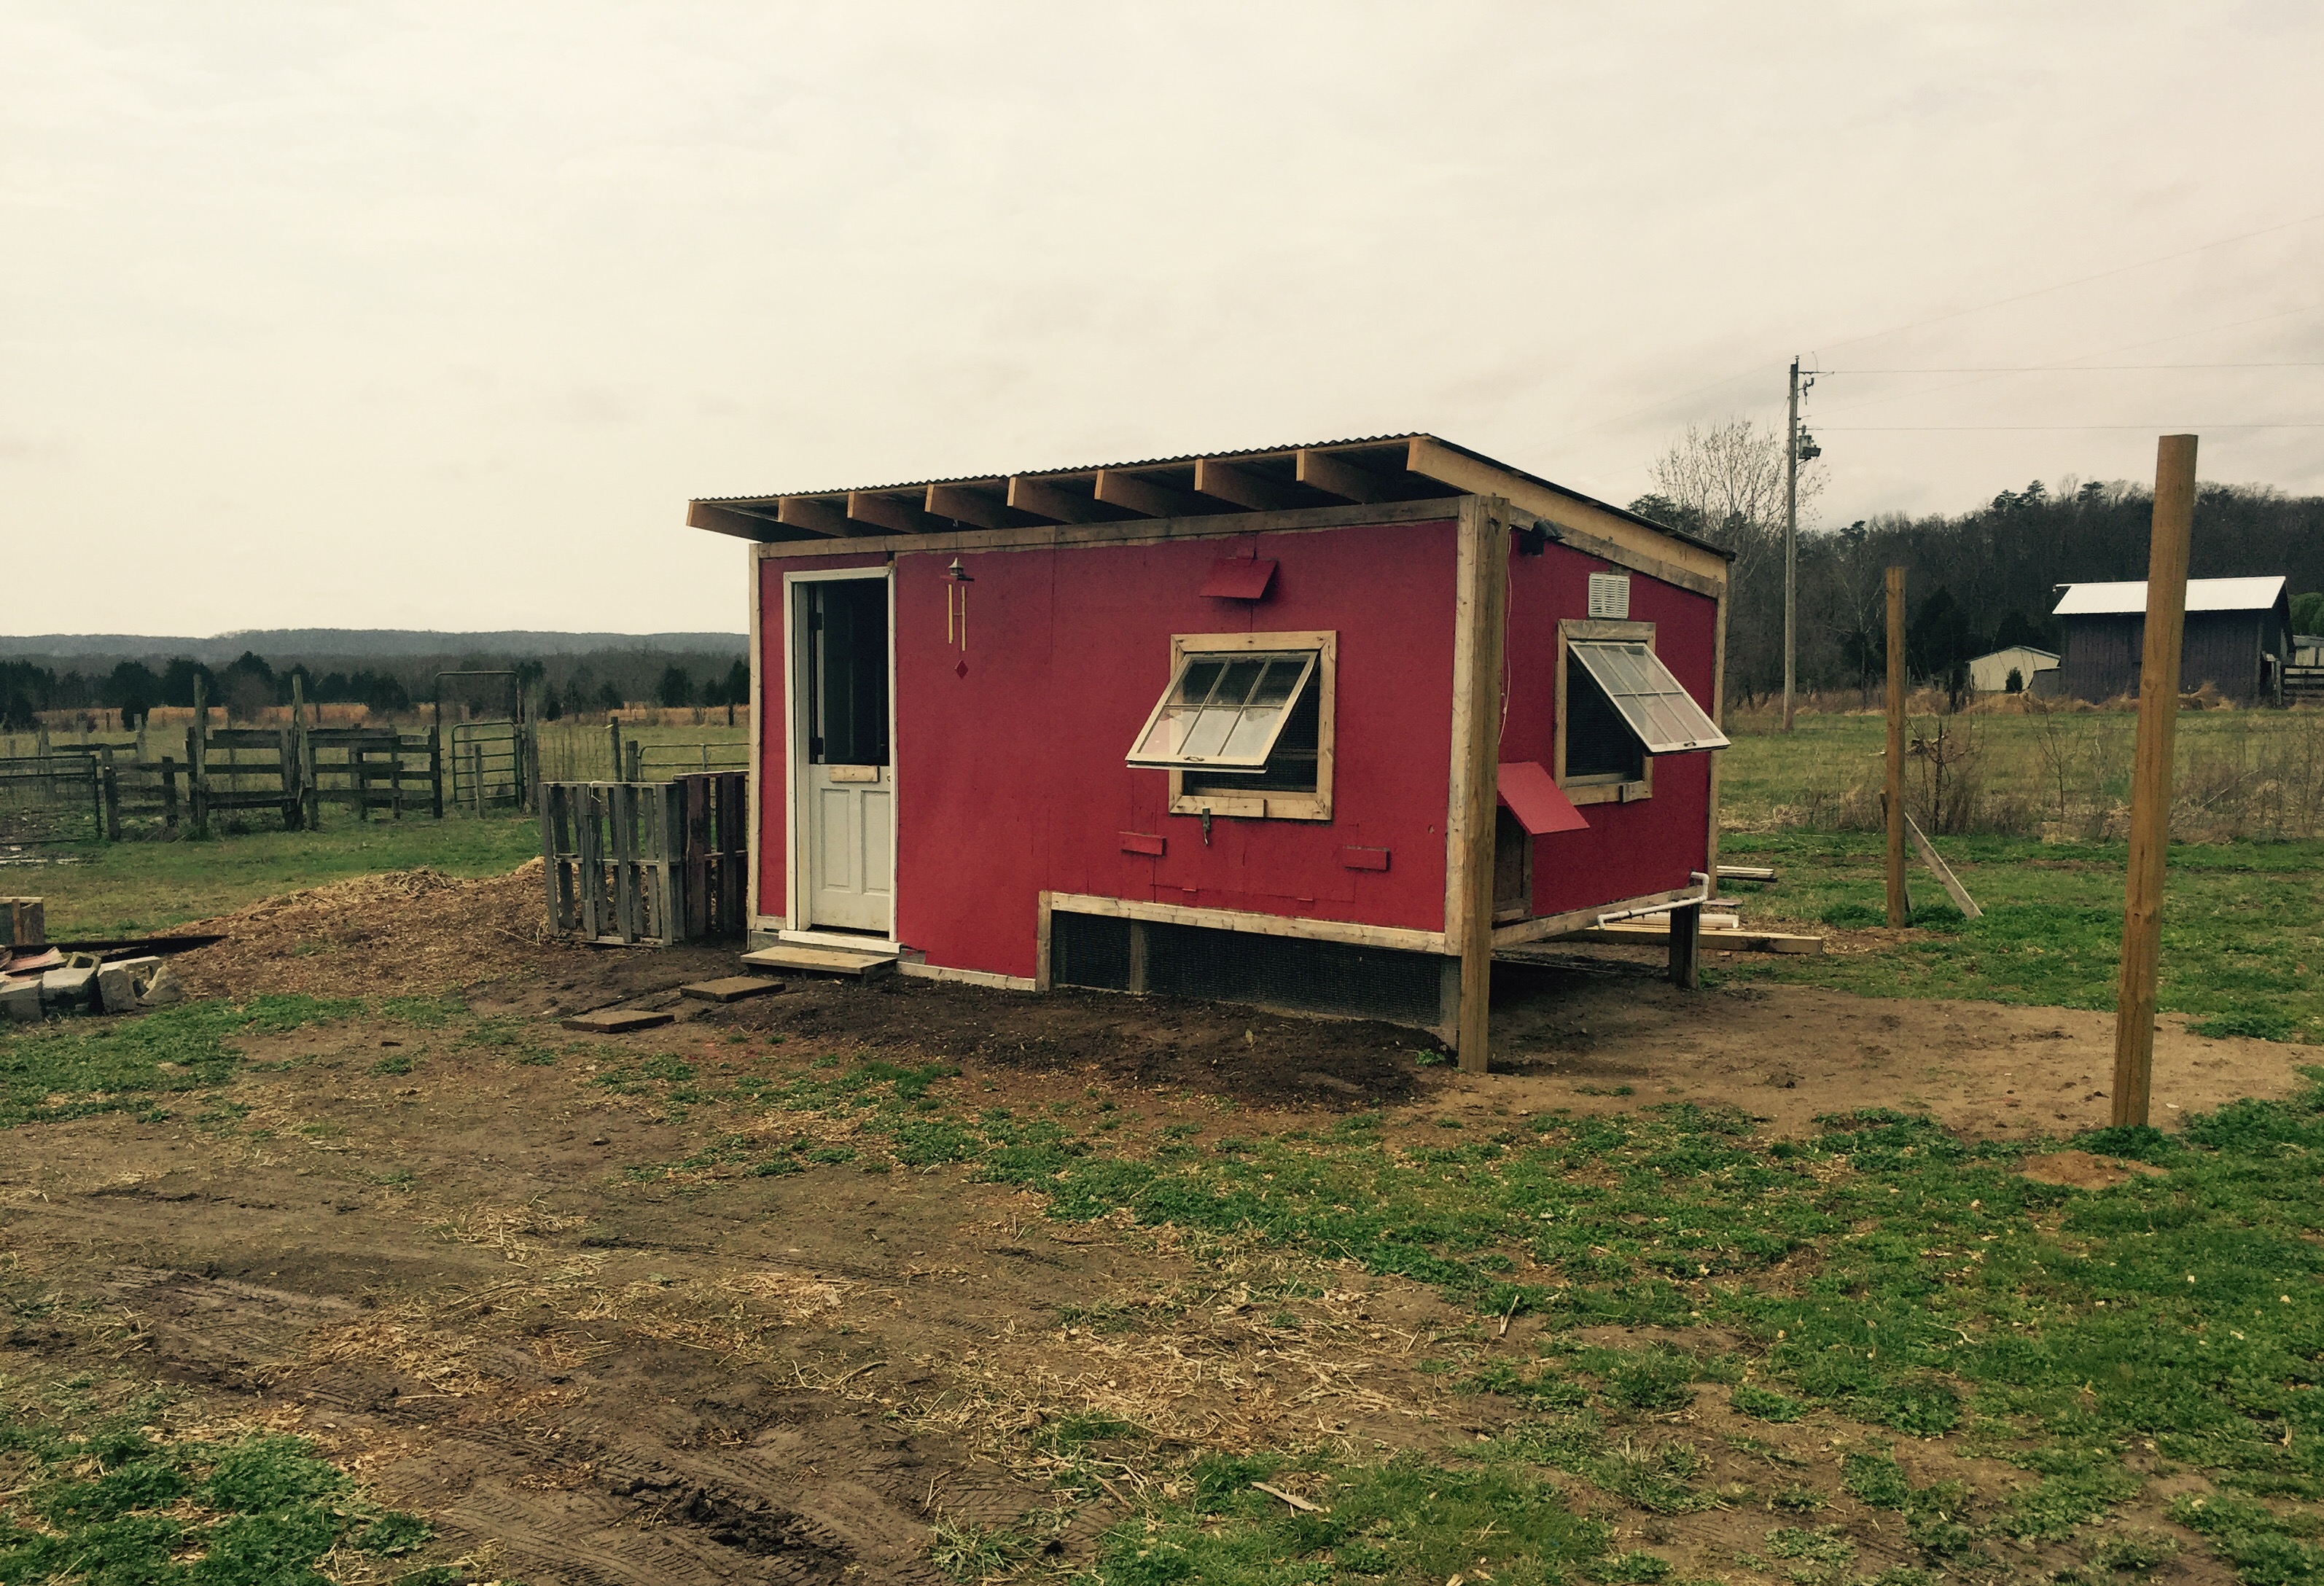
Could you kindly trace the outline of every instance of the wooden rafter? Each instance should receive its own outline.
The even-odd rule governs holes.
[[[1098,470],[1093,495],[1097,501],[1151,516],[1166,518],[1199,515],[1208,509],[1195,494],[1148,478],[1114,469]]]
[[[1056,521],[1070,523],[1083,523],[1102,521],[1106,515],[1093,498],[1084,498],[1044,480],[1020,475],[1009,478],[1007,501],[1010,507]]]
[[[987,530],[1007,529],[1016,524],[1005,503],[986,491],[959,484],[941,484],[927,486],[925,508],[931,515]]]
[[[809,497],[785,497],[780,500],[777,521],[786,526],[828,537],[845,538],[872,532],[867,527],[853,522],[840,508],[828,499]]]
[[[1394,499],[1388,483],[1377,474],[1330,452],[1303,449],[1296,454],[1296,475],[1299,483],[1351,502],[1370,503]]]
[[[916,505],[894,496],[871,492],[851,492],[847,498],[846,517],[895,533],[918,534],[943,528],[942,522]]]
[[[772,530],[777,519],[771,504],[696,502],[689,503],[687,520],[689,526],[762,542],[779,538]]]
[[[1296,504],[1293,492],[1241,466],[1204,458],[1196,460],[1194,466],[1195,492],[1254,511],[1279,511]]]

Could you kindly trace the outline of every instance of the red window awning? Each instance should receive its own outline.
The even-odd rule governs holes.
[[[1526,831],[1534,835],[1588,829],[1588,822],[1543,766],[1536,762],[1507,762],[1498,765],[1497,777],[1499,802],[1508,807]]]
[[[1200,592],[1204,596],[1258,602],[1265,597],[1278,565],[1275,559],[1239,558],[1216,560]]]

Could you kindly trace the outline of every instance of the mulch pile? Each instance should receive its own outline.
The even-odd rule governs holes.
[[[540,859],[505,875],[467,881],[423,868],[365,876],[267,899],[239,911],[178,927],[180,933],[223,934],[226,941],[174,956],[171,961],[191,994],[240,999],[254,995],[305,993],[321,996],[433,995],[508,973],[564,946],[549,930]]]

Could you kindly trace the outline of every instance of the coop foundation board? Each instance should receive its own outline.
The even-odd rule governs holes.
[[[755,937],[891,954],[913,972],[1056,986],[1061,918],[1096,973],[1174,976],[1186,993],[1283,1000],[1247,971],[1254,957],[1318,1010],[1362,997],[1364,977],[1393,986],[1401,1018],[1481,1054],[1484,973],[1496,943],[1576,929],[1601,914],[1704,898],[1715,871],[1716,774],[1727,561],[1714,548],[1430,436],[849,491],[696,501],[689,522],[752,539],[752,925]],[[1500,794],[1525,787],[1521,816]]]

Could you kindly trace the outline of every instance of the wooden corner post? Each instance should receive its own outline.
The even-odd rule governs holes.
[[[2196,470],[2197,438],[2191,434],[2161,437],[2154,495],[2133,785],[2126,908],[2120,958],[2111,1121],[2117,1126],[2148,1124],[2160,945],[2160,930],[2173,779],[2173,752]]]
[[[1909,903],[1904,875],[1905,853],[1904,791],[1904,718],[1907,685],[1904,635],[1904,567],[1892,567],[1886,569],[1886,709],[1885,806],[1886,841],[1886,925],[1899,929],[1909,922]]]
[[[1447,816],[1446,933],[1456,945],[1460,966],[1456,1048],[1462,1071],[1482,1074],[1488,1067],[1497,784],[1508,566],[1510,540],[1508,503],[1497,497],[1463,497],[1458,528],[1451,771]]]

